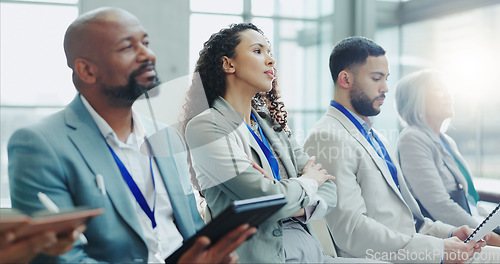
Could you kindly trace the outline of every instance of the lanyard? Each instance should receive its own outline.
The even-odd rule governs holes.
[[[258,122],[253,113],[251,113],[251,116],[257,124],[262,140],[258,137],[248,124],[244,123],[248,126],[247,127],[259,145],[261,149],[264,153],[270,165],[275,179],[276,179],[280,181],[279,171],[279,167],[278,163],[271,150],[271,148]]]
[[[385,147],[381,141],[374,132],[372,134],[380,147],[382,154],[378,152],[371,140],[366,131],[358,121],[353,117],[351,113],[349,113],[347,109],[337,102],[332,100],[330,104],[336,108],[344,114],[356,127],[359,131],[367,140],[372,146],[375,150],[379,156],[385,160],[392,177],[398,188],[399,188],[399,183],[397,177],[397,170],[390,157]]]
[[[128,171],[124,165],[113,150],[108,143],[108,148],[109,148],[121,172],[123,178],[127,184],[133,195],[140,206],[149,218],[151,220],[153,229],[155,228],[157,224],[155,220],[155,216],[156,192],[154,192],[154,200],[153,209],[151,210],[144,196]],[[151,155],[149,158],[151,174],[152,176],[153,186],[155,189],[155,184],[153,172],[152,168]],[[150,143],[146,140],[148,144]]]
[[[467,182],[468,189],[468,193],[472,198],[475,202],[472,204],[477,204],[477,201],[479,201],[479,196],[474,186],[470,175],[463,164],[462,163],[455,155],[451,150],[445,140],[440,136],[440,139],[442,143],[446,149],[452,156],[456,162],[459,167],[459,169],[462,173]]]

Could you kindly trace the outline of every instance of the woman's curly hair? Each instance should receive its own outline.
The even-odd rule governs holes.
[[[214,101],[220,96],[224,96],[226,89],[226,74],[223,68],[223,64],[222,57],[234,58],[236,48],[241,41],[240,32],[247,30],[254,30],[264,35],[260,29],[251,23],[240,23],[238,24],[232,24],[216,33],[212,34],[208,41],[205,42],[203,48],[199,54],[199,58],[196,65],[191,86],[188,91],[186,97],[186,101],[183,107],[184,111],[183,121],[181,126],[182,134],[185,138],[185,129],[188,122],[194,117],[213,106]],[[278,132],[285,131],[290,135],[290,132],[287,126],[287,113],[284,109],[284,104],[280,99],[280,95],[277,89],[277,77],[272,81],[272,90],[256,94],[252,99],[252,106],[259,114],[262,117],[269,115],[274,122],[274,130]],[[191,174],[191,180],[195,188],[201,190],[196,179],[189,155],[188,156],[188,162]]]
[[[187,93],[186,102],[183,107],[184,109],[184,119],[182,129],[185,130],[186,125],[191,119],[205,110],[212,106],[216,98],[225,94],[226,88],[226,74],[222,66],[222,57],[226,56],[230,58],[234,58],[236,46],[241,42],[240,32],[251,29],[256,31],[263,35],[263,32],[257,27],[251,23],[241,23],[237,24],[233,24],[212,35],[204,44],[203,48],[200,52],[191,86]],[[261,116],[269,115],[275,123],[274,129],[278,132],[284,130],[289,132],[287,125],[287,113],[284,109],[284,104],[280,99],[280,95],[277,89],[277,77],[272,82],[272,89],[268,92],[256,94],[252,100],[252,107],[258,111]]]

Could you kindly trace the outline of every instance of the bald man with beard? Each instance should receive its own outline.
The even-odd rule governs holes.
[[[72,250],[61,256],[54,257],[41,254],[34,262],[86,263],[99,261],[129,263],[161,262],[179,247],[184,239],[191,237],[204,225],[197,210],[188,175],[186,160],[184,143],[174,128],[164,127],[160,132],[176,154],[165,157],[155,157],[153,153],[157,149],[167,147],[149,144],[148,137],[155,133],[152,121],[134,112],[131,107],[138,97],[159,84],[155,68],[156,57],[149,48],[149,37],[136,17],[126,11],[115,8],[102,8],[81,15],[68,28],[63,42],[68,65],[72,70],[73,81],[78,93],[72,102],[61,111],[34,124],[16,131],[10,139],[8,148],[12,206],[29,213],[43,208],[36,195],[39,191],[46,194],[60,207],[87,206],[105,208],[105,213],[89,222],[85,234],[88,240],[88,246],[77,242]],[[194,246],[181,257],[180,262],[236,262],[238,258],[234,251],[256,229],[244,224],[211,246],[208,237],[199,238]],[[150,147],[147,152],[140,152],[143,144]]]

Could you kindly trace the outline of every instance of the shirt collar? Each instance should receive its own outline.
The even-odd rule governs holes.
[[[106,121],[97,113],[84,96],[80,94],[80,97],[84,106],[87,110],[93,119],[97,126],[99,130],[105,139],[110,139],[120,146],[121,142],[116,134]],[[127,140],[127,145],[132,144],[133,136],[135,136],[136,143],[139,143],[143,141],[145,137],[145,130],[136,113],[132,110],[133,129],[132,133]]]
[[[345,108],[362,126],[367,133],[370,133],[371,131],[371,127],[366,121],[350,110],[346,108]],[[373,119],[372,119],[368,117],[368,118],[373,125]]]

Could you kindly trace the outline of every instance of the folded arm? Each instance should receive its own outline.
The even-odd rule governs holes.
[[[287,204],[269,219],[275,221],[291,216],[300,209],[315,204],[316,201],[311,199],[298,181],[289,179],[279,181],[267,178],[258,170],[254,168],[249,156],[240,137],[242,135],[248,134],[247,129],[244,125],[234,128],[232,123],[215,120],[209,114],[201,118],[192,119],[186,131],[186,136],[191,153],[194,167],[197,172],[202,189],[207,189],[216,186],[233,200],[247,199],[275,194],[284,194],[287,200]],[[317,189],[312,191],[316,193]]]

